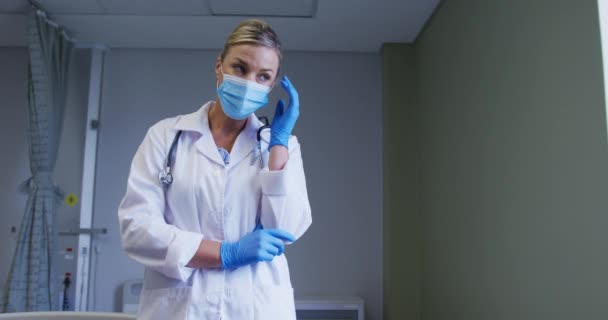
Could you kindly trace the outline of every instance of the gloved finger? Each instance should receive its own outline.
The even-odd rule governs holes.
[[[284,250],[284,244],[283,240],[273,236],[269,235],[268,240],[267,238],[267,243],[272,246],[277,250],[275,254],[276,255],[281,255]]]
[[[297,241],[296,240],[294,236],[290,233],[286,231],[279,229],[266,229],[267,233],[277,238],[288,241],[293,242]]]
[[[299,96],[297,91],[293,85],[287,77],[288,76],[284,76],[281,82],[282,87],[286,90],[288,94],[290,99],[290,103],[289,106],[290,108],[295,105],[299,105],[298,100],[299,102]]]
[[[258,255],[258,261],[272,261],[274,259],[274,255],[271,254],[267,252],[263,251]]]
[[[269,243],[267,243],[263,246],[263,250],[264,250],[268,253],[273,255],[274,256],[278,255],[278,254],[280,251],[278,247],[273,244]]]

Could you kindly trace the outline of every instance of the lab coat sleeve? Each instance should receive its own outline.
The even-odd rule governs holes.
[[[135,155],[132,162],[128,179],[126,193],[120,204],[118,211],[122,245],[127,254],[133,259],[147,267],[175,279],[186,281],[195,269],[186,266],[198,249],[203,237],[200,233],[185,231],[167,223],[164,218],[165,202],[165,193],[158,180],[158,173],[164,164],[164,158],[169,146],[166,142],[166,135],[162,121],[150,128]]]
[[[266,168],[260,172],[260,176],[262,192],[261,211],[261,220],[262,224],[265,229],[272,229],[276,228],[284,230],[291,233],[297,239],[302,236],[312,223],[311,210],[308,197],[300,145],[296,137],[292,136],[289,142],[289,159],[282,170],[270,171]]]

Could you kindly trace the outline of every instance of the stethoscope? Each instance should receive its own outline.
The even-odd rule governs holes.
[[[172,183],[174,179],[171,171],[172,167],[172,160],[174,157],[175,148],[177,147],[178,141],[183,131],[179,130],[176,134],[171,145],[168,153],[163,165],[163,169],[159,172],[158,177],[160,184],[164,187],[169,187]],[[261,135],[263,130],[272,128],[270,127],[268,117],[262,116],[258,119],[264,123],[257,131],[257,143],[258,151],[261,160],[260,164],[262,169],[264,168],[264,160],[262,155],[261,140]]]

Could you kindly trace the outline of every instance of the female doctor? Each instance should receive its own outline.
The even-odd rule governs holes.
[[[145,267],[144,285],[141,293],[138,320],[220,319],[227,320],[263,319],[268,320],[296,320],[294,300],[284,244],[292,243],[305,233],[312,221],[299,142],[291,133],[299,114],[298,92],[287,78],[277,79],[281,59],[280,42],[270,25],[260,20],[246,20],[239,24],[228,38],[215,66],[217,81],[217,97],[193,113],[161,120],[149,129],[133,158],[125,195],[118,209],[122,245],[127,254]],[[277,103],[270,129],[262,130],[258,143],[258,129],[263,125],[253,113],[268,103],[268,93],[277,83],[288,93],[289,101]]]

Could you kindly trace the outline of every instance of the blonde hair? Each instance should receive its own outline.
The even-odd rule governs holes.
[[[232,32],[227,39],[220,56],[221,61],[223,62],[230,48],[235,45],[242,44],[253,44],[262,45],[276,50],[280,62],[282,58],[280,41],[277,35],[271,26],[264,21],[256,19],[249,19],[241,22]]]

